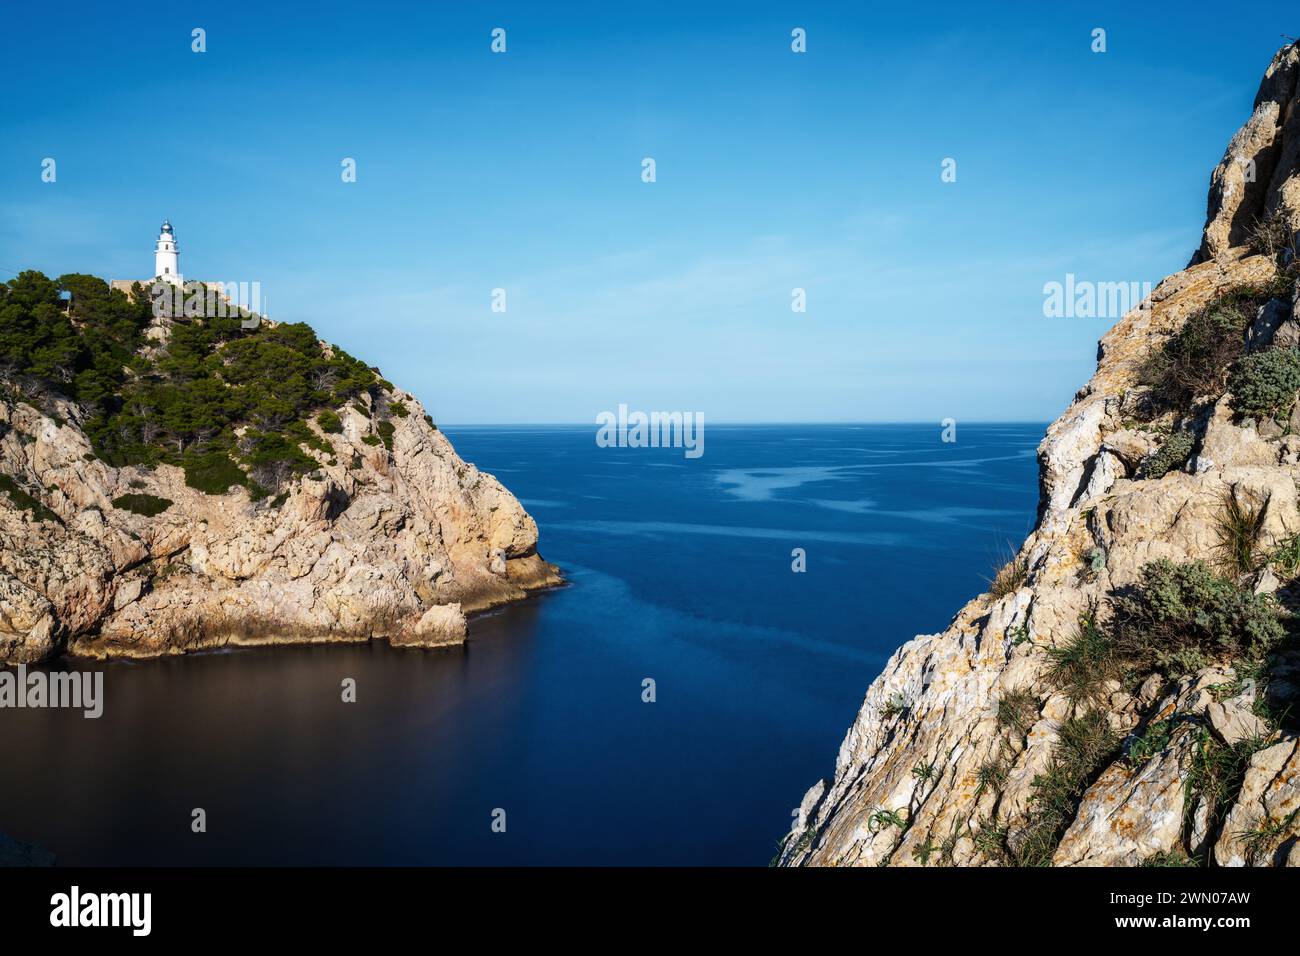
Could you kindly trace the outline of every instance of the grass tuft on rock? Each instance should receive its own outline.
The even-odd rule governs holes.
[[[1260,564],[1258,543],[1267,509],[1267,501],[1260,506],[1248,498],[1244,500],[1235,487],[1224,494],[1219,513],[1215,519],[1215,528],[1218,539],[1217,548],[1222,566],[1228,574],[1242,574],[1254,572]]]
[[[1118,747],[1119,741],[1106,713],[1092,706],[1082,714],[1065,720],[1061,725],[1047,770],[1034,778],[1030,812],[1023,826],[1008,838],[1008,848],[1012,861],[1018,866],[1050,866],[1053,854],[1077,809],[1078,803],[1086,789],[1108,763]]]
[[[1242,846],[1245,858],[1249,865],[1254,867],[1270,865],[1270,860],[1278,855],[1279,846],[1284,844],[1287,838],[1295,835],[1297,818],[1300,818],[1300,807],[1296,807],[1279,820],[1269,815],[1253,828],[1238,832],[1232,835]]]
[[[1196,860],[1180,850],[1158,852],[1149,856],[1142,861],[1140,866],[1144,868],[1178,868],[1197,867],[1201,864]]]
[[[1011,731],[1023,739],[1038,718],[1040,706],[1039,698],[1027,688],[1020,688],[1008,692],[999,699],[996,717],[999,728]]]
[[[1188,796],[1186,813],[1191,816],[1199,802],[1204,804],[1207,812],[1207,833],[1213,834],[1219,832],[1228,813],[1238,797],[1251,756],[1269,744],[1266,737],[1248,738],[1230,746],[1224,744],[1206,727],[1199,730],[1193,747],[1191,763],[1186,783]]]
[[[1029,574],[1028,560],[1014,553],[998,569],[989,583],[989,594],[995,601],[1015,592],[1025,584]]]
[[[1287,209],[1279,207],[1271,213],[1256,219],[1249,230],[1248,245],[1254,252],[1276,259],[1282,256],[1283,252],[1289,252],[1294,260],[1300,252],[1296,247],[1296,237],[1290,226],[1290,216]]]
[[[1113,642],[1098,624],[1094,613],[1090,612],[1080,617],[1073,635],[1062,645],[1048,649],[1047,653],[1052,664],[1047,676],[1049,681],[1065,693],[1070,700],[1075,703],[1098,698],[1107,682],[1118,677],[1123,669]]]
[[[1269,556],[1268,561],[1278,572],[1287,577],[1293,577],[1300,572],[1300,534],[1294,534],[1282,541]]]

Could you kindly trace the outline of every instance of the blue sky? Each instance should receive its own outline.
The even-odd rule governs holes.
[[[0,268],[135,278],[152,273],[152,244],[164,216],[175,224],[187,278],[259,280],[275,320],[304,321],[418,395],[441,422],[586,422],[617,407],[701,412],[707,421],[1048,420],[1090,376],[1107,319],[1045,319],[1042,286],[1069,273],[1095,281],[1155,281],[1183,266],[1198,243],[1210,171],[1249,112],[1259,79],[1289,24],[1280,6],[1237,17],[1201,4],[589,4],[312,4],[130,5],[23,6],[7,12],[0,67],[6,92],[0,148]],[[807,29],[807,54],[790,52],[792,28]],[[489,51],[492,28],[507,29],[507,53]],[[1107,53],[1090,52],[1092,28],[1107,29]],[[807,313],[790,312],[793,287],[807,289]],[[507,313],[490,311],[492,289],[507,289]],[[357,160],[357,183],[341,182],[342,158]],[[57,182],[41,182],[42,158],[57,159]],[[192,28],[206,29],[207,53],[191,52]],[[657,182],[641,182],[641,160],[655,158]],[[940,182],[945,157],[957,160],[957,182]]]

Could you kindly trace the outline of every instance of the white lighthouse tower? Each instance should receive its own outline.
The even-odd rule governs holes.
[[[179,268],[179,251],[170,221],[164,221],[156,244],[155,255],[155,276],[176,285],[182,285],[183,281]]]

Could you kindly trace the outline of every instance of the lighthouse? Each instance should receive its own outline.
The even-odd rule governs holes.
[[[183,281],[179,268],[179,251],[171,224],[165,220],[162,225],[155,249],[155,276],[176,285],[182,285]]]

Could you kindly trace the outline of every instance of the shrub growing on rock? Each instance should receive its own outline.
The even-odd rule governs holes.
[[[5,493],[15,507],[28,512],[38,521],[59,521],[58,515],[19,485],[8,475],[0,474],[0,492]]]
[[[233,486],[246,484],[247,476],[225,452],[218,451],[199,455],[193,455],[186,458],[183,465],[188,486],[208,494],[223,495]]]
[[[1170,408],[1186,408],[1196,397],[1220,393],[1225,374],[1232,363],[1243,351],[1245,330],[1253,317],[1253,311],[1237,299],[1224,297],[1190,316],[1183,327],[1147,358],[1139,373],[1139,382],[1151,387],[1157,405]]]
[[[338,434],[342,433],[342,423],[338,415],[333,410],[323,410],[317,416],[317,423],[323,432],[330,434]]]
[[[1130,736],[1125,745],[1125,756],[1128,763],[1134,769],[1138,768],[1167,748],[1179,723],[1175,719],[1170,718],[1152,722],[1146,727],[1141,735]]]
[[[1300,350],[1292,348],[1279,348],[1246,355],[1235,363],[1229,378],[1228,388],[1231,393],[1233,409],[1243,415],[1253,417],[1273,417],[1288,413],[1300,388]]]
[[[1257,253],[1277,258],[1286,250],[1294,255],[1297,251],[1296,246],[1296,238],[1290,226],[1289,210],[1279,207],[1274,212],[1256,220],[1250,229],[1248,240],[1250,248]]]
[[[1144,478],[1159,479],[1172,470],[1181,469],[1189,458],[1195,443],[1195,438],[1190,432],[1181,431],[1172,433],[1161,446],[1141,461],[1140,472]]]
[[[1139,584],[1112,598],[1111,634],[1115,653],[1130,672],[1144,673],[1158,669],[1173,677],[1184,676],[1194,663],[1216,658],[1260,660],[1285,634],[1277,604],[1272,595],[1249,593],[1214,572],[1202,561],[1179,565],[1164,559],[1144,565]]]
[[[152,517],[165,512],[173,503],[170,499],[143,493],[133,493],[116,497],[112,502],[115,508],[148,517]]]

